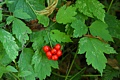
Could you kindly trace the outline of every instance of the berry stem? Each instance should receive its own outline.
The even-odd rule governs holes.
[[[52,45],[50,37],[49,31],[46,30],[46,33],[50,43],[51,48],[53,48]]]

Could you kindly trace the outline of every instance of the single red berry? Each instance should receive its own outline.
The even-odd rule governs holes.
[[[50,49],[50,47],[48,46],[44,46],[43,48],[44,52],[48,52]]]
[[[60,50],[58,50],[56,54],[59,58],[62,54],[62,51]]]
[[[56,54],[57,52],[57,50],[53,48],[51,51],[52,54]]]
[[[54,48],[57,50],[60,50],[61,46],[60,44],[56,44]]]
[[[52,57],[52,54],[49,50],[46,54],[46,55],[48,58],[49,59],[53,58]]]
[[[58,56],[57,55],[53,55],[52,58],[52,60],[58,60]]]

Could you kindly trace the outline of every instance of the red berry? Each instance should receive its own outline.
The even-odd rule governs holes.
[[[61,46],[60,44],[56,44],[55,47],[56,50],[60,50]]]
[[[46,55],[48,58],[49,59],[53,58],[52,57],[52,54],[49,50],[46,54]]]
[[[58,60],[58,56],[57,55],[53,55],[52,58],[52,60]]]
[[[48,46],[44,46],[43,48],[44,52],[48,52],[50,49],[50,47]]]
[[[62,54],[62,51],[60,50],[58,50],[57,53],[56,53],[59,58]]]
[[[51,51],[52,54],[56,54],[57,52],[57,50],[53,48]]]

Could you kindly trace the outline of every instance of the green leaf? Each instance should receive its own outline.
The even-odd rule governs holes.
[[[13,22],[12,28],[13,26],[12,30],[13,34],[15,34],[17,39],[21,42],[22,46],[25,42],[26,44],[26,40],[30,40],[29,39],[28,33],[29,34],[33,32],[27,27],[25,23],[20,20],[16,18],[15,18]]]
[[[12,23],[15,17],[14,16],[10,16],[5,20],[7,21],[7,25],[11,25],[9,24]]]
[[[87,33],[88,29],[86,25],[80,20],[75,20],[77,21],[72,22],[71,26],[73,26],[71,27],[75,29],[74,30],[73,36],[77,38],[77,37],[81,37],[83,35]]]
[[[12,60],[16,59],[16,58],[18,55],[18,49],[19,49],[15,41],[14,42],[15,38],[12,36],[13,35],[8,32],[2,29],[0,29],[0,40],[2,43],[5,50],[7,54],[10,58]]]
[[[0,66],[0,79],[2,77],[3,73],[4,73],[8,72],[6,71],[6,67],[2,66]]]
[[[28,5],[30,4],[26,1],[28,0],[8,0],[12,2],[11,3],[7,3],[7,5],[10,11],[13,12],[16,10],[21,10],[26,13],[32,18],[29,19],[36,19],[36,16],[31,6],[32,5]]]
[[[19,76],[23,76],[25,78],[25,80],[35,80],[35,74],[33,70],[33,68],[31,64],[32,57],[34,53],[32,49],[29,48],[24,48],[23,52],[21,52],[20,57],[18,62],[18,67],[19,67],[20,71],[19,71]],[[25,73],[28,73],[29,75],[26,75]],[[25,71],[24,73],[23,71]],[[27,71],[27,72],[26,71]],[[29,71],[29,72],[28,71]],[[25,74],[25,75],[24,74]]]
[[[71,6],[67,7],[66,6],[66,5],[62,6],[58,11],[57,16],[56,14],[56,19],[58,23],[62,23],[65,24],[70,23],[75,20],[77,19],[74,17],[77,13],[75,12],[76,10],[76,8]]]
[[[105,20],[105,21],[108,25],[108,29],[112,37],[115,37],[120,39],[120,21],[115,18],[117,17],[107,14],[106,13]]]
[[[76,3],[76,7],[78,8],[79,12],[83,13],[83,14],[88,16],[91,17],[95,16],[96,17],[100,20],[104,22],[105,12],[104,8],[103,10],[104,6],[97,0],[77,0]]]
[[[7,54],[4,48],[3,47],[2,43],[0,41],[0,64],[5,66],[12,62],[12,61]]]
[[[2,9],[0,9],[0,23],[2,20]]]
[[[104,69],[105,69],[107,61],[107,60],[104,54],[104,53],[108,54],[115,53],[117,52],[111,47],[110,46],[109,44],[104,43],[101,41],[97,39],[85,37],[84,37],[80,39],[79,44],[79,52],[77,53],[82,54],[86,52],[87,63],[88,65],[92,64],[92,66],[96,69],[102,74],[103,70]]]
[[[93,36],[101,37],[102,38],[107,41],[113,41],[112,36],[110,35],[108,30],[107,29],[108,25],[107,27],[107,24],[100,21],[96,21],[92,23],[90,27],[90,31]]]
[[[118,70],[116,70],[109,66],[106,66],[106,68],[103,73],[103,80],[113,80],[114,77],[119,77],[120,73],[120,71]]]
[[[12,66],[8,65],[6,68],[7,71],[10,72],[18,72],[17,69],[16,69]]]
[[[51,30],[50,35],[51,40],[61,42],[59,43],[64,42],[72,42],[72,41],[69,36],[64,33],[65,32],[61,32],[58,30]]]
[[[38,32],[33,32],[30,37],[31,42],[33,42],[32,46],[34,50],[41,49],[44,45],[44,37],[42,36],[46,35],[44,31],[40,31]]]
[[[34,63],[34,69],[37,76],[37,78],[38,76],[40,80],[42,80],[46,78],[46,76],[50,76],[51,72],[51,67],[56,68],[58,68],[58,62],[57,61],[49,60],[46,56],[46,55],[42,53],[37,50],[33,57],[32,62],[33,65]]]
[[[45,7],[45,0],[28,0],[26,1],[30,1],[29,2],[31,6],[34,10],[38,10],[39,11],[44,9]]]
[[[28,15],[25,11],[24,13],[21,9],[19,10],[15,10],[13,13],[14,16],[21,19],[30,19],[31,18],[30,15]]]
[[[18,73],[19,78],[20,77],[24,77],[28,76],[32,74],[30,71],[22,71]]]
[[[49,24],[49,18],[46,16],[38,14],[37,17],[38,21],[39,19],[38,23],[40,23],[44,25],[44,27],[47,27]]]

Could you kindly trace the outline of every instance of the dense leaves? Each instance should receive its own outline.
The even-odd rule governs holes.
[[[99,75],[98,70],[105,80],[111,80],[115,77],[119,77],[120,71],[114,69],[119,69],[118,62],[119,64],[119,55],[120,51],[119,49],[120,41],[119,43],[120,35],[120,25],[119,16],[115,17],[115,13],[116,15],[120,12],[119,7],[120,3],[116,0],[115,1],[103,0],[0,0],[0,80],[37,80],[35,79],[43,80],[64,80],[64,76],[66,80],[73,79],[77,80],[79,79],[84,80],[85,79],[89,79],[93,80],[93,78],[88,78],[90,73],[90,77],[95,75],[95,76]],[[108,61],[109,58],[116,58],[117,68],[113,67],[114,65],[109,63],[113,61]],[[46,13],[50,13],[49,16],[45,14],[42,16],[41,12]],[[111,67],[106,67],[106,63],[108,63]],[[117,51],[118,55],[115,54]],[[88,65],[93,65],[89,67]],[[100,76],[96,78],[101,78]],[[85,60],[86,57],[86,61]],[[84,79],[83,78],[84,75]]]
[[[99,19],[104,22],[105,12],[103,8],[105,7],[98,1],[96,0],[77,0],[76,3],[76,7],[78,8],[79,12],[80,12],[90,17],[94,17],[94,16],[98,18]]]
[[[96,36],[101,38],[107,41],[113,41],[113,40],[110,34],[109,35],[109,31],[107,29],[108,26],[106,26],[108,25],[100,21],[96,21],[92,23],[90,27],[90,31],[93,36]]]
[[[76,11],[76,8],[71,6],[68,7],[65,5],[61,7],[58,12],[56,16],[56,19],[58,23],[62,23],[65,24],[70,23],[76,19],[74,16],[78,13],[74,12]]]
[[[119,38],[120,40],[120,21],[115,18],[117,17],[107,14],[106,13],[105,21],[108,25],[108,29],[110,33],[112,36],[113,37]]]
[[[45,54],[40,53],[42,52],[37,51],[34,55],[32,61],[33,66],[34,64],[34,69],[37,76],[38,77],[42,80],[46,78],[46,76],[50,76],[51,72],[51,67],[56,68],[58,68],[58,62],[57,61],[49,60],[45,55]]]
[[[51,40],[59,42],[72,42],[72,41],[69,36],[64,33],[65,32],[61,32],[58,30],[51,30],[50,34]]]
[[[107,62],[107,59],[105,58],[104,53],[110,54],[111,53],[116,53],[116,51],[111,47],[110,46],[110,45],[103,42],[97,39],[85,37],[84,37],[80,39],[79,44],[79,49],[78,47],[79,51],[79,52],[77,53],[82,54],[86,52],[86,57],[87,61],[86,59],[88,65],[92,64],[92,66],[96,69],[102,74],[103,70],[103,68],[104,70]]]

